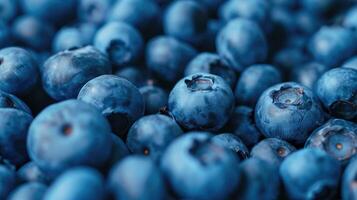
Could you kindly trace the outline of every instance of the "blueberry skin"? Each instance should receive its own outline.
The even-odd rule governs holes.
[[[315,33],[310,42],[308,46],[309,51],[316,61],[321,63],[329,67],[337,67],[341,64],[347,59],[351,57],[355,54],[356,50],[356,39],[354,33],[350,30],[346,28],[340,27],[328,27],[324,26],[319,31]]]
[[[232,151],[217,145],[211,141],[211,135],[206,132],[190,132],[175,140],[168,148],[164,154],[161,161],[161,168],[172,189],[179,198],[186,199],[226,199],[237,188],[240,175],[238,170],[239,160]]]
[[[357,71],[357,56],[354,56],[347,60],[346,61],[346,62],[341,66],[345,68],[349,68],[356,69]]]
[[[17,18],[12,25],[12,35],[16,42],[17,43],[22,46],[26,46],[34,49],[40,51],[44,51],[50,48],[53,37],[55,33],[54,27],[50,24],[35,17],[29,15],[25,15]]]
[[[249,151],[248,149],[239,137],[233,134],[229,133],[222,133],[224,134],[219,134],[212,137],[212,142],[220,146],[228,149],[233,151],[238,157],[241,161],[247,159],[249,156]]]
[[[300,48],[292,47],[294,48],[288,47],[282,49],[275,54],[273,60],[274,65],[278,67],[284,74],[285,76],[289,76],[291,72],[292,71],[296,68],[299,68],[300,65],[302,65],[310,60],[310,59],[306,53]]]
[[[334,0],[302,0],[300,3],[301,8],[309,12],[319,14],[323,14],[325,13],[334,7],[338,1]]]
[[[8,22],[14,19],[17,15],[19,11],[18,2],[19,1],[9,0],[0,0],[0,7],[2,8],[1,10],[0,17],[0,21]]]
[[[140,58],[142,54],[144,43],[143,39],[140,33],[135,28],[128,24],[121,22],[109,22],[99,29],[94,39],[94,46],[107,55],[114,66],[119,68],[123,66],[136,63]]]
[[[141,87],[145,85],[148,78],[146,72],[142,69],[137,68],[139,67],[133,66],[128,66],[115,72],[114,74],[120,77],[124,78],[129,81],[137,87]]]
[[[335,158],[340,161],[342,165],[344,165],[349,162],[350,158],[354,156],[357,150],[357,125],[354,123],[340,119],[331,119],[323,125],[315,130],[310,136],[305,143],[305,147],[309,147],[318,148],[327,152],[330,156]]]
[[[138,154],[142,154],[148,156],[154,160],[158,162],[168,145],[178,137],[183,134],[183,132],[178,124],[174,120],[169,117],[159,114],[151,115],[145,116],[141,118],[136,122],[132,126],[129,131],[126,144],[127,143],[128,147],[132,153]]]
[[[344,17],[343,22],[342,22],[344,27],[351,28],[349,29],[355,30],[353,29],[357,28],[357,21],[356,23],[357,15],[357,7],[355,6],[348,10],[348,11]]]
[[[146,64],[149,70],[159,79],[172,84],[176,83],[183,75],[186,65],[195,57],[197,53],[195,49],[190,45],[168,36],[159,36],[149,41],[146,50]]]
[[[30,108],[20,99],[17,97],[8,93],[4,92],[0,90],[0,108],[11,108],[15,109],[20,110],[29,114],[30,115],[32,115]]]
[[[38,165],[32,161],[30,161],[17,170],[17,178],[18,182],[24,183],[29,182],[35,182],[47,184],[48,183],[51,181],[49,177],[38,167]]]
[[[4,48],[10,46],[12,43],[11,30],[9,26],[4,22],[0,20],[0,48]]]
[[[9,196],[8,200],[25,200],[23,199],[30,200],[42,200],[46,192],[47,188],[47,186],[41,183],[31,182],[33,183],[27,183],[20,186],[15,189]]]
[[[65,23],[72,19],[75,16],[77,4],[77,0],[20,0],[20,4],[22,7],[22,9],[26,14],[34,16],[46,21],[60,25]]]
[[[24,49],[16,47],[5,48],[0,50],[0,88],[2,91],[18,95],[22,95],[30,92],[35,86],[39,78],[38,66],[35,60],[29,52]]]
[[[14,187],[15,187],[16,181],[16,176],[14,171],[8,168],[3,165],[0,165],[0,199],[6,199],[9,194]]]
[[[92,24],[99,25],[103,24],[106,20],[107,16],[115,1],[116,0],[78,0],[78,5],[77,14],[80,21],[87,22]]]
[[[272,137],[288,141],[293,143],[300,144],[304,143],[310,133],[324,122],[326,116],[317,98],[309,88],[293,82],[287,82],[278,84],[267,89],[261,96],[258,101],[255,111],[255,121],[258,128],[265,137]]]
[[[280,165],[286,157],[287,157],[292,153],[296,151],[296,148],[292,145],[287,142],[286,141],[275,138],[268,138],[261,141],[252,148],[250,155],[251,157],[260,159],[265,161],[274,166],[280,166]]]
[[[56,180],[50,187],[45,195],[44,200],[76,200],[80,199],[95,200],[99,200],[104,199],[105,192],[104,185],[104,181],[102,176],[100,173],[93,169],[85,167],[77,167],[69,170],[64,173],[59,177]]]
[[[320,64],[316,62],[312,62],[301,65],[300,67],[295,67],[292,69],[291,80],[295,81],[296,82],[312,89],[315,89],[316,85],[316,83],[323,73],[327,71],[328,69],[329,68],[324,65]]]
[[[222,3],[224,3],[225,0],[194,0],[204,6],[207,12],[210,16],[214,16],[216,15],[219,8]]]
[[[91,80],[83,86],[78,95],[77,99],[90,104],[97,108],[109,121],[111,125],[113,132],[124,138],[127,130],[129,129],[132,124],[144,114],[145,106],[143,97],[137,88],[133,84],[126,80],[122,78],[118,77],[114,75],[103,75],[98,77]]]
[[[216,75],[221,77],[222,78],[233,88],[235,85],[237,78],[236,72],[228,66],[229,65],[216,54],[204,52],[199,54],[189,62],[185,70],[184,75],[187,76],[198,73],[208,73]]]
[[[158,166],[150,159],[146,157],[142,156],[130,156],[121,161],[114,166],[111,171],[109,175],[109,189],[112,194],[114,194],[115,199],[119,200],[120,199],[133,200],[137,199],[144,200],[150,200],[152,199],[163,200],[167,198],[165,182]]]
[[[284,160],[280,167],[280,176],[290,199],[334,199],[340,176],[340,165],[338,161],[328,155],[328,154],[321,150],[313,148],[307,148],[295,152]]]
[[[195,44],[200,37],[207,29],[208,15],[204,6],[196,1],[190,0],[183,0],[179,1],[175,1],[171,4],[168,7],[163,18],[163,26],[165,34],[176,38],[183,41],[187,42],[191,44]]]
[[[30,127],[27,140],[27,149],[32,160],[43,170],[51,176],[55,176],[64,171],[72,167],[80,165],[100,166],[108,160],[111,152],[112,145],[112,141],[110,129],[110,125],[97,109],[86,103],[76,100],[69,100],[59,103],[53,104],[42,111],[33,121]]]
[[[251,147],[258,143],[262,135],[259,131],[255,124],[254,119],[254,111],[252,108],[245,106],[239,106],[234,109],[234,110],[232,115],[228,123],[228,126],[232,128],[232,132],[240,138],[243,142],[243,143],[249,147]]]
[[[111,155],[109,160],[107,166],[112,166],[120,160],[124,158],[130,154],[129,150],[127,146],[121,138],[114,134],[111,134],[112,138],[112,142],[113,142],[112,146]]]
[[[216,39],[216,45],[218,54],[228,62],[230,66],[234,68],[238,72],[243,70],[245,66],[249,66],[258,62],[262,62],[266,59],[268,52],[267,42],[264,35],[262,31],[257,24],[252,21],[245,19],[238,18],[230,21],[219,33]]]
[[[319,79],[316,86],[316,93],[319,98],[326,109],[334,116],[345,119],[354,119],[357,115],[357,100],[355,95],[357,91],[357,72],[355,69],[345,68],[337,68],[328,71],[323,74]]]
[[[2,108],[0,111],[1,122],[0,123],[0,155],[9,161],[14,165],[18,166],[24,163],[28,160],[28,157],[26,149],[26,142],[28,129],[33,119],[31,115],[23,111],[11,108]]]
[[[44,88],[49,95],[57,101],[73,98],[77,96],[82,86],[90,80],[98,76],[111,73],[111,65],[107,57],[92,46],[87,46],[82,48],[70,50],[63,51],[56,54],[49,58],[45,63],[42,70],[42,83]]]
[[[353,160],[351,160],[347,167],[344,171],[342,179],[342,185],[341,190],[342,200],[345,200],[356,199],[357,195],[357,192],[355,184],[355,178],[357,175],[357,160],[355,159]]]
[[[298,11],[295,15],[296,25],[295,25],[298,32],[305,35],[311,35],[320,29],[319,28],[326,22],[322,21],[325,19],[322,17],[321,17],[315,13],[313,13],[306,11]]]
[[[161,23],[155,23],[160,21],[161,11],[159,7],[155,1],[149,0],[120,0],[115,3],[112,8],[110,12],[108,17],[109,21],[119,21],[127,23],[138,29],[143,35],[149,36],[155,34],[158,30]]]
[[[261,94],[268,88],[278,83],[282,82],[282,77],[280,72],[274,67],[270,65],[262,64],[257,64],[249,67],[244,70],[239,79],[236,86],[235,91],[236,102],[239,104],[248,106],[253,107],[255,106]]]
[[[268,2],[263,0],[230,0],[222,4],[219,10],[219,15],[221,19],[227,22],[233,19],[240,18],[247,19],[255,22],[260,25],[263,29],[267,29],[267,24],[270,23],[270,7]]]
[[[158,113],[160,109],[166,106],[167,106],[168,98],[168,93],[164,90],[158,86],[148,85],[149,86],[144,86],[139,89],[139,90],[143,97],[145,102],[145,114],[154,114]]]
[[[184,128],[190,130],[207,130],[216,131],[223,127],[229,119],[234,109],[234,96],[228,84],[221,78],[215,75],[203,73],[200,73],[191,75],[184,78],[179,81],[172,90],[169,96],[168,108],[176,121]]]
[[[243,200],[260,199],[269,200],[273,200],[278,199],[279,192],[280,188],[280,181],[277,168],[262,160],[255,158],[249,158],[241,163],[238,170],[240,171],[241,175],[240,183],[238,187],[238,191],[235,199]]]
[[[53,51],[54,52],[58,52],[74,48],[78,48],[87,45],[87,43],[86,45],[84,40],[83,42],[82,34],[79,29],[72,27],[64,27],[57,32],[54,38],[52,47]]]

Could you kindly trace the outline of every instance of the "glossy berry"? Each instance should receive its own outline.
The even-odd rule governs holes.
[[[261,96],[258,101],[255,111],[255,122],[260,131],[267,137],[274,137],[292,142],[293,143],[304,143],[307,138],[312,131],[323,123],[325,119],[325,114],[317,98],[310,89],[293,82],[287,82],[285,83],[278,84],[267,89]]]
[[[268,138],[261,141],[253,147],[249,156],[263,160],[271,164],[271,165],[278,166],[282,163],[283,160],[296,150],[296,148],[287,142],[286,141],[275,138]]]
[[[190,132],[192,133],[187,133],[173,142],[168,148],[162,158],[161,163],[161,168],[171,187],[178,197],[186,199],[225,199],[236,189],[239,179],[239,172],[237,169],[239,161],[232,151],[224,148],[212,142],[210,134],[203,132]]]
[[[112,128],[112,131],[120,136],[125,137],[126,132],[135,121],[141,117],[144,113],[145,106],[143,97],[137,88],[132,84],[128,81],[122,78],[112,75],[104,75],[93,79],[86,83],[80,91],[77,99],[90,104],[97,108],[106,117],[110,123]]]
[[[354,119],[357,115],[357,99],[356,95],[357,89],[357,72],[355,69],[345,68],[337,68],[328,71],[323,74],[319,79],[317,83],[316,89],[316,93],[324,106],[328,110],[330,114],[337,117],[347,119]]]
[[[310,136],[305,143],[305,147],[312,147],[321,149],[327,152],[331,156],[335,158],[341,162],[341,164],[346,164],[355,154],[357,150],[357,125],[354,123],[340,119],[331,119],[323,125],[315,130]]]
[[[290,198],[295,199],[334,199],[338,185],[340,176],[340,165],[338,161],[328,155],[328,154],[321,150],[312,148],[309,148],[297,151],[285,159],[281,165],[280,170],[280,176],[284,184],[286,191]]]
[[[202,73],[191,75],[179,81],[172,90],[169,96],[169,104],[168,102],[169,109],[177,122],[186,129],[193,130],[211,130],[213,131],[218,130],[224,126],[228,120],[234,108],[234,96],[228,84],[221,78],[215,75]]]
[[[55,37],[54,37],[52,46],[53,52],[58,52],[74,48],[78,48],[88,45],[84,39],[82,34],[79,29],[72,27],[64,27],[56,33]]]
[[[144,86],[139,89],[144,99],[145,103],[145,113],[148,114],[154,114],[158,113],[160,109],[166,106],[167,106],[168,98],[168,93],[163,89],[158,86],[150,85],[146,85],[148,86]]]
[[[42,83],[44,88],[49,95],[56,100],[63,100],[73,98],[75,98],[78,94],[83,85],[90,80],[98,76],[111,73],[111,66],[106,56],[99,52],[98,50],[91,46],[87,46],[82,48],[63,51],[56,54],[49,58],[45,63],[42,69]]]
[[[38,183],[35,182],[31,183],[27,183],[22,185],[18,187],[10,194],[8,199],[11,200],[21,200],[25,199],[32,200],[39,200],[43,199],[47,189],[47,186],[42,183]]]
[[[245,145],[240,139],[239,137],[233,134],[229,133],[222,133],[224,134],[219,134],[215,136],[212,137],[212,142],[220,146],[228,149],[233,151],[238,157],[241,161],[248,158],[249,156],[249,151],[247,147]]]
[[[150,115],[140,118],[130,129],[127,138],[127,144],[130,151],[136,154],[142,154],[150,157],[157,161],[161,158],[161,156],[169,145],[174,140],[183,133],[181,129],[177,123],[171,118],[160,114]]]

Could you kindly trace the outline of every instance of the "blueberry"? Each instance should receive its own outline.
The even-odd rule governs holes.
[[[313,13],[319,14],[323,14],[329,11],[334,8],[334,7],[338,1],[334,0],[302,0],[300,3],[301,7],[307,11]]]
[[[130,154],[129,150],[127,146],[123,141],[121,138],[114,134],[111,134],[113,143],[111,153],[110,158],[108,162],[108,166],[112,166],[120,160],[124,158]]]
[[[320,27],[324,24],[323,18],[318,15],[315,13],[310,12],[306,11],[300,11],[295,14],[296,26],[297,31],[302,34],[307,35],[311,35],[318,31]]]
[[[205,53],[201,53],[191,60],[187,66],[185,70],[185,76],[187,76],[198,73],[208,73],[213,74],[219,76],[225,80],[232,88],[234,87],[236,82],[237,76],[234,70],[231,69],[225,61],[220,58],[217,54],[211,53],[207,53],[203,52]]]
[[[152,157],[157,162],[161,157],[168,145],[183,133],[181,129],[175,121],[169,117],[159,114],[154,115],[149,115],[141,118],[130,128],[127,139],[127,145],[131,152],[138,154],[141,154]]]
[[[198,2],[205,7],[206,10],[210,16],[215,16],[217,13],[218,9],[222,3],[224,3],[225,0],[194,0]]]
[[[24,163],[28,160],[28,157],[26,149],[26,142],[28,129],[33,119],[31,115],[23,111],[12,108],[1,108],[0,111],[1,120],[0,123],[0,154],[11,163],[18,166]]]
[[[32,114],[30,108],[20,99],[15,96],[4,92],[0,90],[0,108],[11,108],[20,110],[25,112],[31,115]]]
[[[228,123],[228,126],[232,129],[233,133],[239,137],[244,143],[246,146],[251,147],[258,143],[261,137],[261,134],[255,124],[254,119],[254,111],[252,108],[245,106],[239,106],[235,108],[233,113]]]
[[[224,20],[225,21],[229,21],[233,19],[239,18],[248,19],[253,21],[260,25],[263,29],[266,29],[268,24],[270,23],[270,7],[269,2],[262,0],[229,0],[222,4],[219,11],[220,18]]]
[[[77,96],[82,86],[88,81],[98,76],[111,73],[111,66],[109,61],[106,56],[101,53],[96,49],[91,46],[87,46],[82,48],[70,50],[63,51],[56,54],[49,58],[45,63],[42,70],[42,83],[44,88],[49,95],[53,98],[57,100],[63,100],[73,98]]]
[[[249,151],[247,147],[245,145],[240,139],[239,137],[233,134],[229,133],[222,133],[224,134],[219,134],[213,137],[212,138],[212,142],[220,146],[228,149],[233,151],[238,157],[241,161],[248,158],[249,156]]]
[[[137,28],[142,34],[146,36],[150,36],[158,32],[159,27],[160,23],[152,23],[157,22],[161,20],[160,18],[161,12],[159,7],[155,1],[149,0],[120,0],[115,3],[112,8],[110,12],[108,17],[110,21],[119,21],[127,23]]]
[[[144,113],[145,106],[143,97],[137,88],[132,84],[128,81],[122,78],[118,77],[114,75],[103,75],[98,77],[91,80],[83,86],[78,95],[78,99],[82,101],[90,104],[97,108],[102,112],[103,116],[107,117],[111,125],[113,132],[124,138],[126,134],[126,132],[135,121],[141,117]]]
[[[226,199],[237,187],[239,179],[239,172],[237,169],[239,162],[239,160],[232,151],[221,147],[211,141],[211,134],[204,132],[190,132],[192,133],[187,133],[174,141],[168,148],[162,158],[161,163],[161,168],[170,185],[179,198],[186,199]]]
[[[264,136],[269,137],[274,137],[299,144],[304,143],[310,133],[324,122],[326,116],[317,98],[310,89],[294,82],[287,82],[285,83],[278,84],[267,89],[261,96],[258,101],[255,111],[255,120],[257,126]]]
[[[351,29],[355,31],[356,31],[357,25],[356,18],[357,20],[357,7],[355,6],[353,7],[348,11],[344,17],[343,22],[343,26]]]
[[[299,5],[299,0],[273,0],[271,1],[274,6],[283,8],[289,11],[289,9],[294,9],[298,7]]]
[[[310,136],[305,143],[305,147],[312,147],[321,149],[327,152],[331,156],[335,158],[341,162],[341,164],[346,164],[350,159],[350,158],[354,156],[357,150],[357,125],[351,122],[346,121],[341,119],[331,119],[323,125],[315,130]]]
[[[23,46],[27,46],[36,50],[41,51],[47,50],[51,46],[51,42],[53,37],[55,33],[54,27],[50,24],[35,17],[29,15],[26,15],[16,18],[12,26],[12,35],[17,43]]]
[[[278,171],[275,167],[264,161],[255,158],[251,158],[244,161],[240,164],[239,169],[241,176],[240,183],[238,187],[238,191],[236,195],[236,199],[243,200],[260,199],[271,200],[278,199],[279,192],[280,188],[280,180],[278,175]]]
[[[2,21],[0,19],[0,48],[2,48],[10,46],[12,44],[11,31],[10,27]]]
[[[72,167],[80,165],[100,166],[106,162],[110,155],[112,145],[112,141],[110,129],[110,125],[97,109],[87,104],[77,100],[68,100],[50,106],[43,110],[34,120],[30,127],[27,142],[27,149],[32,160],[43,170],[51,175],[55,176],[64,171]]]
[[[87,43],[86,45],[84,40],[83,42],[82,34],[79,29],[72,27],[64,27],[57,32],[54,38],[52,47],[53,51],[54,52],[58,52],[74,48],[78,48],[87,45]]]
[[[234,108],[234,96],[228,84],[221,78],[215,75],[202,73],[198,73],[184,78],[177,83],[170,93],[168,105],[170,111],[178,123],[179,124],[186,129],[193,130],[210,130],[214,131],[218,130],[224,126],[230,117]]]
[[[20,186],[13,191],[9,196],[8,200],[25,200],[23,199],[30,200],[42,200],[46,192],[47,188],[47,186],[41,183],[31,182],[33,183],[27,183]]]
[[[17,174],[18,181],[22,183],[31,182],[35,182],[47,184],[48,183],[51,181],[49,177],[40,169],[37,164],[31,161],[27,163],[20,168],[18,169]]]
[[[8,22],[14,19],[17,15],[19,11],[19,5],[18,1],[10,0],[0,0],[0,21]]]
[[[145,104],[145,113],[148,114],[154,114],[158,113],[160,109],[166,106],[167,106],[168,98],[168,93],[163,89],[158,86],[151,85],[147,85],[140,88],[140,92],[144,98]]]
[[[0,88],[2,91],[14,94],[21,95],[31,92],[38,80],[39,75],[38,68],[37,64],[35,60],[29,52],[21,48],[15,47],[5,48],[0,50]]]
[[[242,71],[246,65],[247,66],[254,64],[258,62],[262,62],[266,59],[268,51],[267,43],[264,35],[262,31],[257,24],[252,21],[245,19],[238,18],[230,21],[219,33],[216,39],[217,52],[222,58],[226,59],[230,66],[231,66],[237,71]]]
[[[205,32],[207,28],[208,16],[205,7],[201,4],[193,0],[182,0],[180,1],[175,1],[171,4],[169,6],[166,10],[163,20],[163,24],[164,32],[168,35],[192,44],[196,44],[200,39],[201,35]]]
[[[112,7],[115,1],[116,0],[78,0],[78,7],[77,11],[78,17],[81,21],[99,25],[103,24],[106,20],[108,13]]]
[[[337,67],[341,64],[347,59],[353,56],[356,52],[356,39],[354,33],[348,29],[340,27],[325,27],[327,26],[321,28],[318,32],[316,32],[312,38],[308,47],[309,51],[313,56],[315,60],[329,67]]]
[[[346,60],[347,61],[341,66],[345,68],[349,68],[356,69],[357,71],[357,56],[353,56],[355,57],[351,57],[350,59]]]
[[[121,22],[109,22],[99,29],[95,37],[94,42],[94,46],[107,55],[114,66],[119,68],[126,65],[136,63],[140,58],[143,52],[143,39],[141,35],[135,28],[128,24]]]
[[[196,50],[188,44],[185,43],[171,37],[165,36],[160,36],[150,40],[147,46],[146,51],[146,64],[149,70],[159,79],[173,84],[183,76],[184,70],[186,66],[195,55],[196,57]]]
[[[292,70],[291,75],[291,79],[296,82],[312,89],[315,89],[317,80],[318,80],[321,75],[329,69],[324,65],[320,64],[316,62],[311,62],[302,65],[299,67],[294,67]]]
[[[236,86],[235,90],[235,94],[236,100],[238,104],[247,105],[255,108],[256,103],[263,92],[268,88],[278,83],[282,82],[282,77],[280,73],[277,69],[270,65],[260,64],[256,64],[258,65],[253,65],[245,69],[241,75]]]
[[[342,185],[341,189],[342,189],[341,193],[342,195],[342,199],[345,200],[356,199],[357,192],[356,185],[357,167],[357,160],[355,159],[356,160],[351,160],[344,172],[343,174],[342,181]]]
[[[345,68],[337,68],[328,71],[323,74],[319,79],[316,86],[316,93],[326,109],[333,115],[340,118],[347,119],[354,119],[357,115],[357,95],[356,97],[357,89],[357,72],[355,69]]]
[[[285,159],[281,165],[280,170],[280,175],[289,198],[294,199],[334,199],[340,176],[340,165],[337,160],[336,160],[320,149],[309,148],[297,151]]]
[[[296,150],[296,148],[287,142],[286,141],[275,138],[268,138],[261,141],[252,148],[251,153],[251,157],[257,158],[265,161],[271,164],[271,165],[278,166],[282,163],[283,160]]]
[[[307,62],[309,59],[308,55],[300,48],[292,48],[288,47],[282,49],[275,54],[273,59],[274,65],[276,65],[284,74],[286,76],[290,75],[291,71],[297,68]]]
[[[75,200],[82,199],[95,200],[99,200],[104,199],[105,192],[104,185],[104,181],[102,176],[100,173],[93,169],[85,167],[76,167],[78,168],[73,168],[67,171],[57,178],[55,182],[50,187],[45,195],[44,200]]]
[[[15,187],[16,181],[16,176],[14,171],[2,165],[0,165],[0,199],[6,199],[9,194],[14,187]]]
[[[115,72],[115,75],[126,79],[139,88],[140,87],[144,86],[146,83],[147,78],[148,78],[146,73],[144,70],[134,66],[128,66]]]
[[[130,156],[121,161],[113,167],[109,175],[109,188],[110,192],[114,194],[116,200],[122,199],[135,200],[133,199],[149,200],[153,199],[157,200],[161,200],[166,199],[166,191],[165,184],[162,173],[160,172],[159,168],[151,159],[141,156]]]
[[[20,4],[22,7],[22,9],[26,14],[34,16],[51,23],[62,24],[66,23],[71,20],[72,20],[75,15],[76,11],[77,4],[77,0],[20,0]]]

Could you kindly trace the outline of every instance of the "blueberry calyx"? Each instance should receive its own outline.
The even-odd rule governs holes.
[[[278,156],[283,157],[285,157],[287,154],[287,152],[285,148],[281,147],[280,146],[277,150],[277,152]]]
[[[62,131],[63,135],[68,136],[72,134],[73,132],[73,127],[69,124],[64,124],[62,127]]]
[[[273,92],[269,95],[272,99],[274,104],[278,107],[282,109],[285,109],[291,106],[293,106],[299,109],[305,109],[307,110],[311,108],[312,104],[312,102],[310,98],[306,96],[303,88],[294,88],[288,85],[284,85],[286,86],[282,86],[279,90],[271,91]]]
[[[197,75],[198,76],[193,76],[191,80],[186,78],[185,83],[188,89],[194,92],[197,91],[212,91],[213,89],[214,82],[214,78],[209,76]]]
[[[220,159],[217,152],[221,151],[221,148],[211,143],[210,139],[207,139],[202,141],[195,139],[190,149],[189,148],[189,153],[198,160],[201,165],[206,166],[210,164],[219,162]]]

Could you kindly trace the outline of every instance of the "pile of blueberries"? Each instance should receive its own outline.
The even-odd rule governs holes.
[[[287,199],[300,200],[357,200],[357,1],[353,0],[0,0],[0,200],[211,200],[283,200]]]

